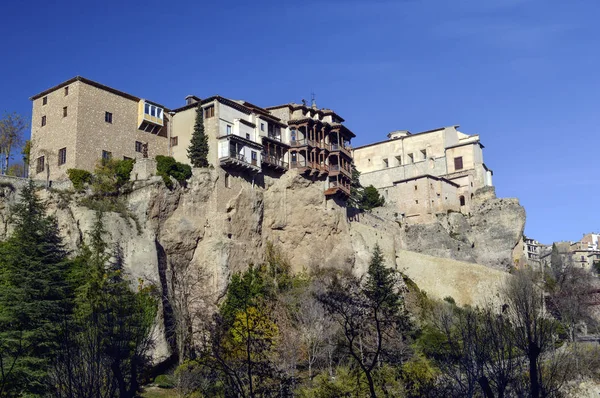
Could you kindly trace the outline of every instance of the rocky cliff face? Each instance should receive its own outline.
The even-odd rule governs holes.
[[[263,259],[265,244],[270,240],[285,253],[296,271],[318,267],[350,268],[359,275],[365,271],[373,247],[377,242],[390,262],[403,270],[403,250],[413,251],[501,268],[507,268],[514,260],[512,251],[521,237],[524,223],[524,211],[515,199],[496,199],[482,193],[479,206],[470,217],[457,213],[440,216],[437,222],[431,225],[407,226],[401,224],[384,208],[349,221],[343,204],[324,198],[322,182],[308,180],[291,171],[279,178],[265,178],[260,186],[240,178],[234,188],[225,190],[222,171],[196,169],[187,187],[169,191],[158,176],[135,182],[133,191],[124,197],[128,213],[104,213],[104,223],[112,242],[122,247],[132,280],[142,278],[158,285],[164,297],[158,334],[159,342],[155,351],[156,360],[164,359],[176,348],[168,329],[182,296],[190,289],[208,298],[206,305],[213,305],[223,293],[231,274]],[[77,195],[45,190],[40,193],[47,200],[50,212],[55,215],[68,248],[74,251],[92,228],[95,212],[78,204]],[[7,209],[18,197],[16,189],[0,188],[0,238],[11,232]]]

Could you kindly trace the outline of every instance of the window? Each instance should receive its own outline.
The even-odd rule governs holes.
[[[105,122],[113,124],[112,123],[112,115],[113,117],[112,113],[108,112],[105,112]]]
[[[66,86],[64,89],[64,95],[67,96],[69,95],[69,86]]]
[[[176,135],[175,137],[171,137],[171,144],[172,148],[173,146],[177,146],[178,144],[178,138]]]
[[[257,165],[257,152],[255,151],[251,151],[251,162],[253,165]]]
[[[463,161],[462,157],[455,157],[454,160],[454,166],[455,170],[459,170],[463,169]]]
[[[464,196],[460,196],[459,198],[460,204],[460,206],[465,206],[465,198]]]
[[[46,105],[47,103],[47,96],[44,96],[42,99],[42,105]]]
[[[415,192],[416,191],[418,190],[418,186],[416,184],[414,187]]]
[[[108,151],[103,150],[102,153],[102,160],[106,161],[111,159],[112,157],[112,153]]]
[[[226,128],[226,134],[229,135],[231,134],[232,128],[231,128],[232,126],[231,125],[227,125]]]
[[[250,140],[250,134],[248,133],[246,133],[246,139]]]
[[[260,125],[261,132],[262,130],[264,133],[265,129],[265,125],[266,124],[262,123]]]
[[[422,158],[424,160],[426,160],[426,150],[421,150]]]
[[[386,168],[390,167],[389,166],[388,159],[383,159],[385,169]]]
[[[251,151],[251,159],[253,160],[257,160],[257,152],[255,151]]]
[[[67,107],[63,107],[63,117],[67,117],[68,114]]]
[[[204,118],[209,118],[214,117],[214,105],[213,105],[206,107],[204,110]]]
[[[41,122],[41,126],[45,126],[47,121],[46,118],[45,114],[43,117],[42,115]]]
[[[135,150],[136,152],[140,152],[140,154],[143,150],[143,146],[142,142],[136,141],[135,142]]]
[[[36,173],[44,172],[45,160],[44,156],[42,156],[37,158],[36,167]]]
[[[58,164],[59,166],[65,164],[66,162],[66,147],[58,150]]]
[[[225,175],[225,186],[226,188],[230,188],[230,176],[227,172]]]
[[[408,158],[409,163],[414,163],[414,158],[413,154],[409,154],[408,156],[409,160]]]
[[[146,103],[145,102],[144,113],[146,114],[150,114],[150,104]]]
[[[398,165],[402,165],[401,156],[397,156],[395,157],[398,163]]]

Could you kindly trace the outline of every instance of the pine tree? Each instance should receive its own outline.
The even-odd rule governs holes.
[[[191,162],[194,167],[209,167],[208,158],[209,149],[208,144],[208,138],[205,133],[203,115],[203,109],[199,101],[196,112],[196,119],[190,145],[188,149],[188,156]]]
[[[348,200],[348,206],[355,209],[359,209],[362,201],[363,200],[364,190],[360,182],[360,172],[355,168],[357,167],[352,163],[352,174],[350,192],[350,196]]]
[[[60,339],[60,324],[70,313],[71,293],[67,277],[71,265],[60,238],[56,221],[45,214],[45,207],[37,196],[35,186],[30,182],[21,193],[21,200],[12,210],[15,228],[10,238],[0,246],[0,329],[0,363],[2,367],[0,374],[0,396],[11,396],[15,395],[36,396],[44,395],[49,389],[48,372],[49,365],[57,350]]]

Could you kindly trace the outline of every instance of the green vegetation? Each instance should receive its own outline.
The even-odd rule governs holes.
[[[157,164],[157,174],[162,177],[165,184],[169,189],[172,189],[173,185],[170,177],[172,177],[176,180],[181,184],[185,184],[185,181],[192,176],[192,171],[190,166],[176,161],[174,158],[160,155],[156,156]]]
[[[370,210],[376,207],[383,206],[386,200],[382,197],[374,186],[371,185],[365,188],[364,187],[363,195],[360,202],[360,208],[364,210]]]
[[[200,100],[196,110],[196,116],[194,128],[191,139],[190,145],[187,151],[190,161],[194,167],[209,167],[208,157],[209,149],[208,142],[208,138],[205,133],[203,114],[203,109]]]
[[[84,190],[84,189],[87,184],[91,184],[93,175],[88,171],[80,169],[68,169],[67,174],[69,178],[72,183],[75,190],[80,191]]]
[[[150,331],[158,307],[154,288],[140,282],[136,291],[132,290],[124,274],[123,256],[119,247],[111,248],[104,241],[106,233],[102,223],[102,215],[98,213],[95,225],[90,235],[90,245],[83,245],[73,259],[69,258],[60,238],[56,221],[46,215],[44,205],[36,195],[34,186],[32,182],[21,192],[21,200],[13,209],[14,231],[8,239],[0,244],[0,378],[0,396],[13,397],[21,396],[36,397],[49,396],[64,397],[107,396],[134,397],[138,391],[140,377],[147,365],[147,351],[151,345]]]

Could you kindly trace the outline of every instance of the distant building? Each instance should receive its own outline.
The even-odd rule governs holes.
[[[276,177],[292,168],[309,178],[322,181],[326,197],[346,198],[350,193],[352,153],[348,146],[355,135],[342,124],[344,120],[332,110],[317,108],[315,102],[310,106],[291,103],[265,109],[245,101],[213,96],[202,100],[192,95],[186,97],[186,105],[172,110],[153,101],[146,100],[78,76],[33,96],[32,139],[30,174],[32,178],[56,180],[67,178],[66,169],[73,168],[93,171],[100,159],[153,158],[157,155],[173,156],[178,162],[189,163],[187,152],[194,128],[197,107],[202,106],[205,130],[209,143],[209,163],[220,168],[225,186],[230,186],[232,176],[253,180],[266,174]]]
[[[434,219],[435,213],[453,210],[468,213],[476,190],[486,186],[492,186],[492,172],[483,161],[483,148],[478,135],[467,135],[457,130],[457,126],[451,126],[413,134],[403,130],[388,133],[388,140],[362,146],[352,150],[356,169],[361,172],[361,182],[363,186],[373,185],[382,193],[388,202],[393,202],[409,222],[426,222]]]
[[[541,244],[537,241],[533,239],[523,236],[523,247],[524,255],[527,261],[531,265],[539,265],[541,260],[541,255],[543,254],[542,250],[545,246]]]
[[[600,254],[599,239],[600,235],[595,233],[589,233],[584,235],[581,241],[573,242],[558,242],[554,243],[564,264],[570,264],[578,268],[593,269],[595,263],[600,263]],[[549,246],[547,250],[545,250],[541,257],[541,263],[545,266],[551,266],[551,260],[552,246]]]

